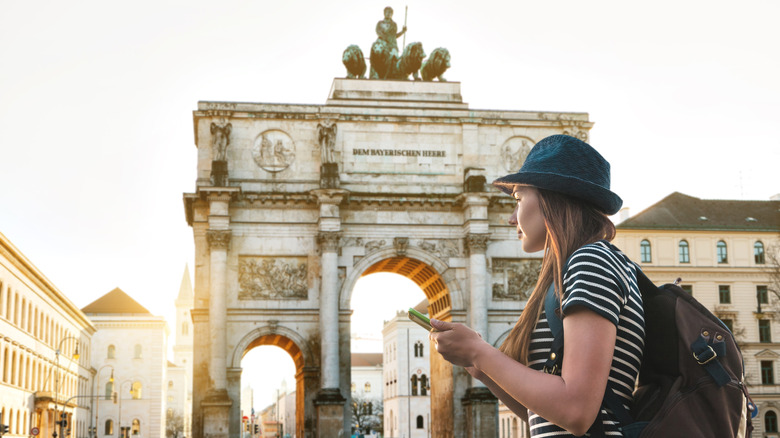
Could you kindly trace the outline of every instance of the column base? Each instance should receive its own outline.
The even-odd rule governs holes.
[[[486,387],[472,387],[467,390],[465,395],[461,400],[466,412],[466,436],[469,438],[475,438],[499,436],[498,423],[498,400]]]
[[[319,391],[314,402],[317,414],[316,419],[317,423],[316,436],[320,438],[330,438],[342,436],[348,436],[347,431],[344,431],[344,407],[346,400],[341,394],[339,389],[335,388],[326,388]]]
[[[201,403],[201,407],[203,412],[203,438],[229,438],[229,415],[232,402],[225,388],[220,390],[210,390],[204,399]]]

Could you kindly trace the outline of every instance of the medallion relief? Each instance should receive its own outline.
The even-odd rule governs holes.
[[[277,299],[308,299],[308,276],[307,257],[275,257],[239,256],[239,291],[238,298],[244,300]]]
[[[507,300],[522,301],[527,300],[536,284],[541,266],[541,260],[537,259],[498,259],[494,258],[492,261],[492,294],[493,300]]]
[[[501,156],[504,168],[507,172],[517,172],[521,167],[531,149],[535,145],[534,141],[527,137],[521,136],[516,136],[508,139],[501,147]]]
[[[258,166],[269,172],[279,172],[289,167],[295,159],[295,144],[289,135],[284,131],[272,129],[262,132],[255,140],[252,152],[253,158]]]

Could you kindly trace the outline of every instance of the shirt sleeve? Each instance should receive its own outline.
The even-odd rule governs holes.
[[[563,314],[575,306],[583,306],[606,318],[617,326],[619,322],[620,313],[626,303],[628,289],[621,274],[618,261],[608,248],[596,244],[585,246],[574,252],[567,262],[564,277],[564,293],[562,305]]]

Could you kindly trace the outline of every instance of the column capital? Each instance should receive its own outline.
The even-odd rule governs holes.
[[[337,231],[320,231],[317,236],[317,240],[320,247],[323,252],[334,252],[338,250],[340,240],[342,233]]]
[[[469,233],[465,239],[466,247],[470,254],[484,254],[486,251],[489,238],[489,234],[483,233]]]
[[[339,205],[343,200],[350,193],[346,190],[340,189],[316,189],[309,192],[315,197],[320,205],[325,204],[330,204]]]
[[[208,242],[210,249],[228,249],[231,238],[231,234],[232,234],[230,230],[207,230],[206,234]]]

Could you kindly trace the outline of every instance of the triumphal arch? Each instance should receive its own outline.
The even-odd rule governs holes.
[[[476,110],[462,100],[460,83],[392,80],[335,79],[324,104],[292,104],[200,102],[193,116],[198,159],[196,191],[183,195],[187,220],[193,231],[196,252],[194,328],[193,438],[240,437],[240,361],[245,352],[258,345],[278,345],[290,354],[296,366],[296,437],[348,437],[350,392],[350,300],[353,287],[361,276],[377,272],[393,272],[410,278],[426,293],[432,317],[469,324],[496,346],[512,327],[535,280],[540,254],[524,254],[507,219],[514,206],[512,199],[488,185],[491,180],[518,169],[534,143],[551,134],[564,133],[586,139],[591,124],[586,113]],[[454,367],[431,353],[431,429],[433,437],[497,437],[497,401],[460,367]]]

